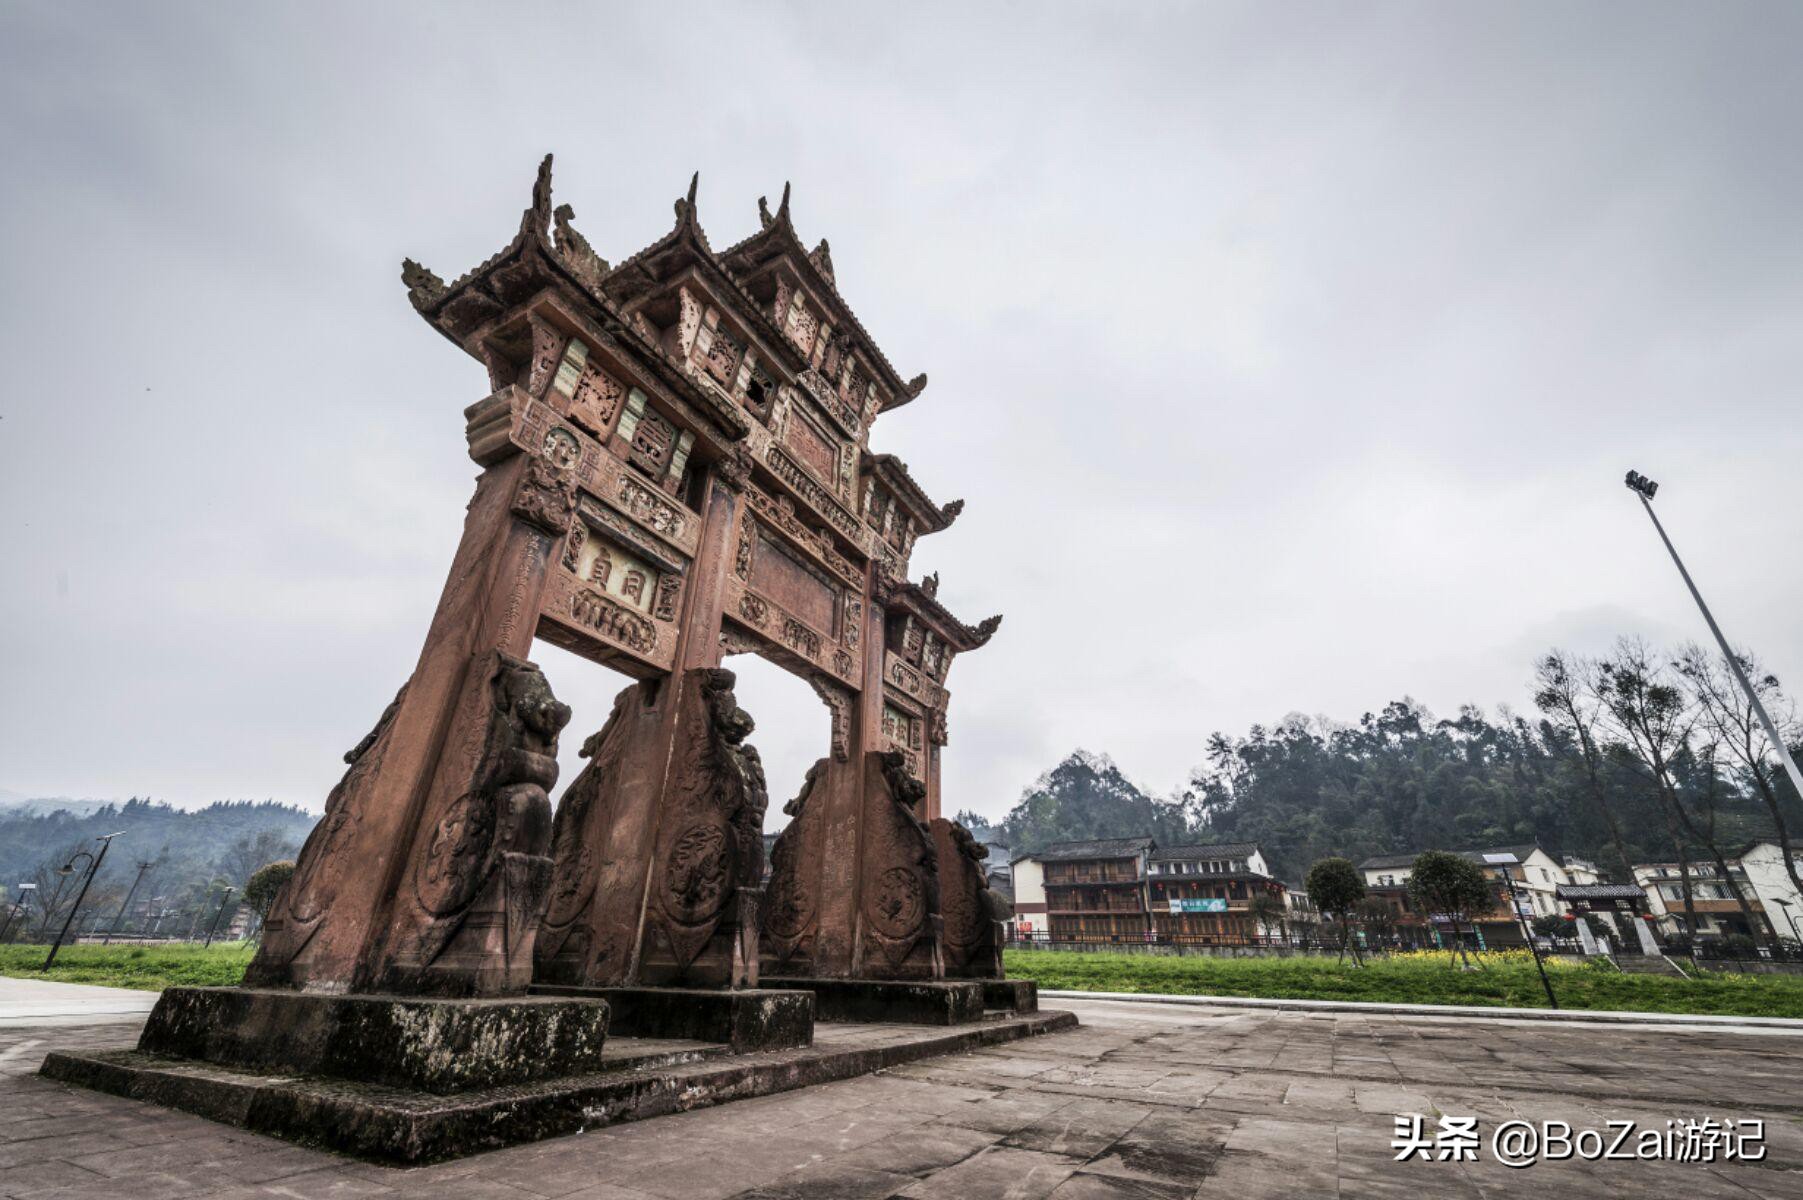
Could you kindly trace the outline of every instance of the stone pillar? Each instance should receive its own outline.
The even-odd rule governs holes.
[[[1630,911],[1627,918],[1629,923],[1634,927],[1642,954],[1650,956],[1658,956],[1660,952],[1659,948],[1648,927],[1648,922],[1640,918],[1638,914]]]
[[[719,670],[722,597],[739,500],[733,474],[716,470],[708,484],[700,544],[686,591],[673,674],[634,685],[622,692],[607,723],[583,748],[591,764],[573,781],[557,813],[552,894],[536,954],[539,982],[594,987],[672,983],[740,987],[756,985],[758,912],[762,866],[761,828],[767,798],[756,750],[743,742],[753,723],[735,704],[732,672]]]
[[[381,991],[458,996],[514,995],[525,990],[549,866],[550,808],[546,794],[557,778],[556,743],[569,714],[525,657],[530,648],[549,557],[570,526],[576,489],[569,473],[507,445],[475,440],[504,394],[471,408],[472,451],[484,465],[452,566],[415,671],[367,738],[345,758],[351,765],[298,858],[295,874],[273,906],[245,984],[326,992]]]

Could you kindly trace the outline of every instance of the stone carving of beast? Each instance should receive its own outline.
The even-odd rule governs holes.
[[[538,666],[497,652],[491,680],[492,706],[482,760],[468,790],[444,810],[415,866],[415,893],[428,919],[419,932],[413,963],[432,974],[460,977],[476,963],[501,964],[507,991],[530,982],[532,944],[548,898],[551,870],[552,811],[548,793],[558,779],[557,739],[572,715],[569,707],[557,701]],[[475,980],[477,992],[491,992],[499,981]]]

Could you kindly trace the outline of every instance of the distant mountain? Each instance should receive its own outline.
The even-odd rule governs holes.
[[[36,798],[9,791],[0,790],[0,812],[9,815],[41,815],[64,811],[80,815],[92,814],[109,805],[118,805],[117,800],[73,799],[64,797],[48,798]]]
[[[980,837],[992,829],[1017,857],[1058,841],[1150,835],[1161,842],[1174,844],[1189,841],[1196,825],[1184,802],[1157,799],[1130,780],[1108,756],[1078,749],[1028,787],[1001,823],[978,832]]]
[[[116,908],[129,890],[139,863],[147,863],[138,900],[161,899],[170,904],[183,903],[217,885],[241,888],[251,872],[270,861],[293,857],[319,816],[296,807],[265,801],[227,801],[192,810],[177,809],[165,803],[136,798],[123,802],[38,800],[0,805],[0,888],[13,897],[20,883],[36,883],[39,905],[58,890],[58,869],[81,851],[96,852],[100,836],[116,834],[93,885],[88,904],[96,913],[109,904]]]

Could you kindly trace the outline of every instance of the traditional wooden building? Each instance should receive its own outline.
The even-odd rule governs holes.
[[[1058,843],[1045,848],[1036,856],[1042,867],[1048,929],[1052,941],[1145,941],[1150,931],[1146,886],[1148,857],[1155,844],[1150,836]]]
[[[1267,936],[1249,910],[1253,898],[1265,894],[1282,902],[1286,891],[1284,884],[1270,875],[1256,843],[1225,843],[1155,847],[1148,856],[1149,915],[1152,931],[1162,939],[1174,942],[1257,942]]]

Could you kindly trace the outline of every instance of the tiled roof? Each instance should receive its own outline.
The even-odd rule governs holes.
[[[1155,848],[1151,853],[1152,861],[1193,861],[1249,857],[1260,849],[1255,842],[1235,842],[1229,843],[1165,846]]]
[[[1589,899],[1634,899],[1643,898],[1645,894],[1639,886],[1628,884],[1596,884],[1592,885],[1559,885],[1556,889],[1556,895],[1562,899],[1584,900]]]
[[[1048,845],[1037,853],[1021,856],[1043,860],[1061,861],[1078,859],[1135,857],[1154,846],[1153,838],[1148,837],[1125,838],[1059,842]]]
[[[1519,860],[1525,862],[1530,855],[1541,848],[1531,843],[1524,845],[1493,847],[1477,850],[1464,850],[1451,852],[1480,866],[1491,865],[1486,862],[1485,856],[1491,854],[1512,854]],[[1372,870],[1407,867],[1411,867],[1419,852],[1374,856],[1361,861],[1356,867],[1360,870]]]
[[[721,263],[746,254],[757,244],[778,238],[790,253],[791,261],[805,263],[813,276],[812,285],[826,295],[840,308],[844,318],[856,332],[862,346],[866,348],[877,369],[884,374],[891,394],[884,411],[900,406],[912,400],[925,385],[924,375],[913,381],[905,381],[859,320],[838,289],[830,269],[823,271],[820,263],[801,241],[793,226],[789,211],[789,187],[785,184],[784,195],[776,214],[751,235],[729,248],[719,256]],[[761,212],[761,220],[768,215]]]

